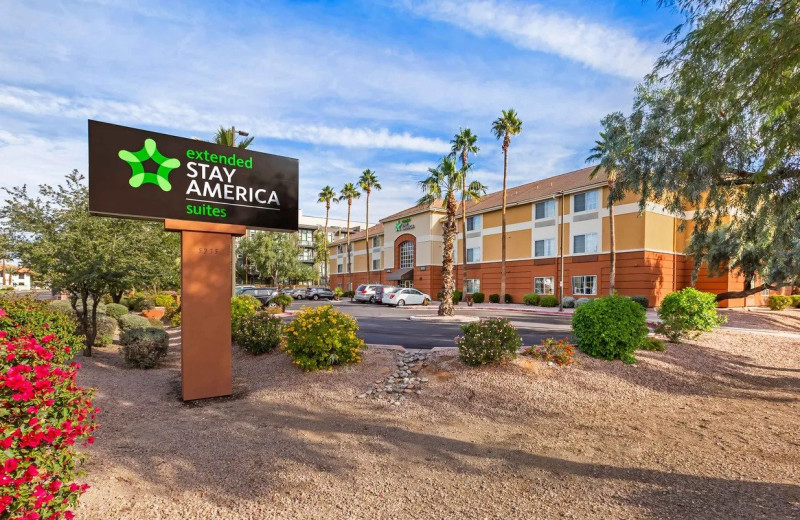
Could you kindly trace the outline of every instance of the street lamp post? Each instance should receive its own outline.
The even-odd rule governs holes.
[[[237,258],[236,249],[236,237],[232,235],[231,238],[231,254],[232,290],[232,296],[236,296],[236,262]],[[230,145],[235,148],[236,144],[236,135],[244,137],[248,137],[250,133],[242,130],[237,131],[234,125],[231,128],[231,141]]]

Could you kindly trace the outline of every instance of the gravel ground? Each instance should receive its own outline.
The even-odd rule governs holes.
[[[77,510],[79,519],[240,519],[667,518],[800,518],[800,342],[725,331],[707,335],[693,344],[670,345],[666,352],[640,352],[637,366],[594,360],[579,353],[577,365],[558,369],[526,358],[499,367],[467,368],[449,353],[434,353],[423,374],[430,379],[423,391],[396,407],[385,401],[355,398],[371,383],[395,370],[397,352],[368,350],[361,365],[323,373],[303,374],[278,352],[256,358],[234,351],[235,397],[185,405],[179,399],[179,352],[175,345],[164,368],[146,371],[124,369],[115,346],[95,350],[95,357],[82,359],[81,384],[96,386],[101,425],[87,467],[90,487]]]
[[[727,316],[729,320],[727,325],[732,327],[751,328],[757,328],[767,330],[800,333],[800,309],[796,308],[790,308],[783,311],[772,311],[765,307],[723,309],[718,312],[723,315]]]

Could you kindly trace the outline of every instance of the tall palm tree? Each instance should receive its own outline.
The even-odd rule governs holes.
[[[466,168],[458,169],[455,158],[446,156],[442,158],[440,164],[436,167],[428,170],[429,176],[419,183],[420,187],[424,194],[418,201],[419,205],[432,205],[436,200],[443,199],[445,203],[446,215],[443,227],[443,289],[441,301],[438,311],[439,316],[450,316],[454,315],[453,296],[455,288],[453,257],[454,244],[457,231],[457,204],[455,193],[462,185],[462,178],[466,172]]]
[[[520,134],[522,127],[522,122],[513,108],[506,110],[502,110],[501,116],[492,123],[492,132],[498,140],[502,139],[502,148],[504,155],[504,169],[502,199],[501,242],[501,284],[500,293],[501,301],[505,301],[506,287],[506,222],[507,188],[508,152],[511,140],[511,136]]]
[[[351,290],[352,280],[351,251],[350,253],[350,222],[352,203],[354,199],[360,198],[361,194],[353,183],[346,183],[340,192],[339,201],[347,200],[348,207],[346,236],[347,256],[348,290]]]
[[[318,195],[318,202],[326,204],[326,216],[324,230],[324,237],[323,239],[325,247],[325,251],[327,251],[328,241],[328,234],[329,214],[332,202],[337,203],[339,202],[335,191],[331,186],[327,185],[322,189]],[[327,260],[323,268],[325,279],[329,284],[329,263]]]
[[[601,122],[604,128],[600,133],[600,139],[595,141],[595,145],[591,150],[591,155],[585,160],[589,162],[600,161],[590,174],[590,178],[594,178],[602,169],[606,172],[609,191],[607,202],[609,214],[610,263],[609,284],[610,295],[615,293],[616,261],[615,224],[614,202],[619,199],[621,190],[620,177],[626,154],[629,150],[629,142],[627,138],[627,128],[624,116],[619,111],[605,116]]]
[[[458,132],[451,141],[451,152],[450,156],[454,158],[460,156],[461,160],[461,166],[465,173],[462,177],[461,194],[461,219],[462,241],[462,280],[464,297],[466,297],[467,291],[467,267],[466,214],[466,202],[469,200],[479,200],[487,189],[481,183],[477,190],[468,190],[467,181],[467,169],[469,154],[477,155],[480,149],[476,146],[477,136],[473,134],[469,128],[464,129],[460,128]]]
[[[358,180],[359,187],[366,193],[366,240],[367,262],[367,283],[370,283],[370,274],[372,269],[371,256],[371,247],[369,241],[369,199],[372,190],[380,191],[382,188],[375,173],[369,169],[365,169]]]
[[[248,148],[255,138],[251,136],[241,140],[237,144],[236,139],[236,133],[234,127],[227,128],[220,126],[213,139],[214,143],[227,146],[242,148]]]

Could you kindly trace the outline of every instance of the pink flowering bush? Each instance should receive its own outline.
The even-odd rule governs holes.
[[[76,375],[80,365],[70,361],[75,350],[81,347],[81,337],[74,335],[75,325],[73,318],[47,310],[42,303],[31,300],[0,300],[0,446],[3,456],[0,463],[0,518],[15,520],[46,520],[71,519],[74,515],[70,510],[87,487],[74,481],[86,456],[76,450],[76,443],[93,443],[92,434],[97,427],[95,417],[98,411],[92,404],[92,392],[76,385]]]
[[[461,360],[466,364],[474,366],[485,364],[505,361],[516,357],[517,350],[522,347],[522,340],[519,334],[507,318],[488,318],[462,326],[463,336],[456,336],[455,341]]]

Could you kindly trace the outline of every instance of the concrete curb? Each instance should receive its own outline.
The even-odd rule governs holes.
[[[407,318],[408,320],[415,321],[419,321],[445,323],[469,323],[479,321],[481,318],[477,316],[422,316],[412,315]]]

